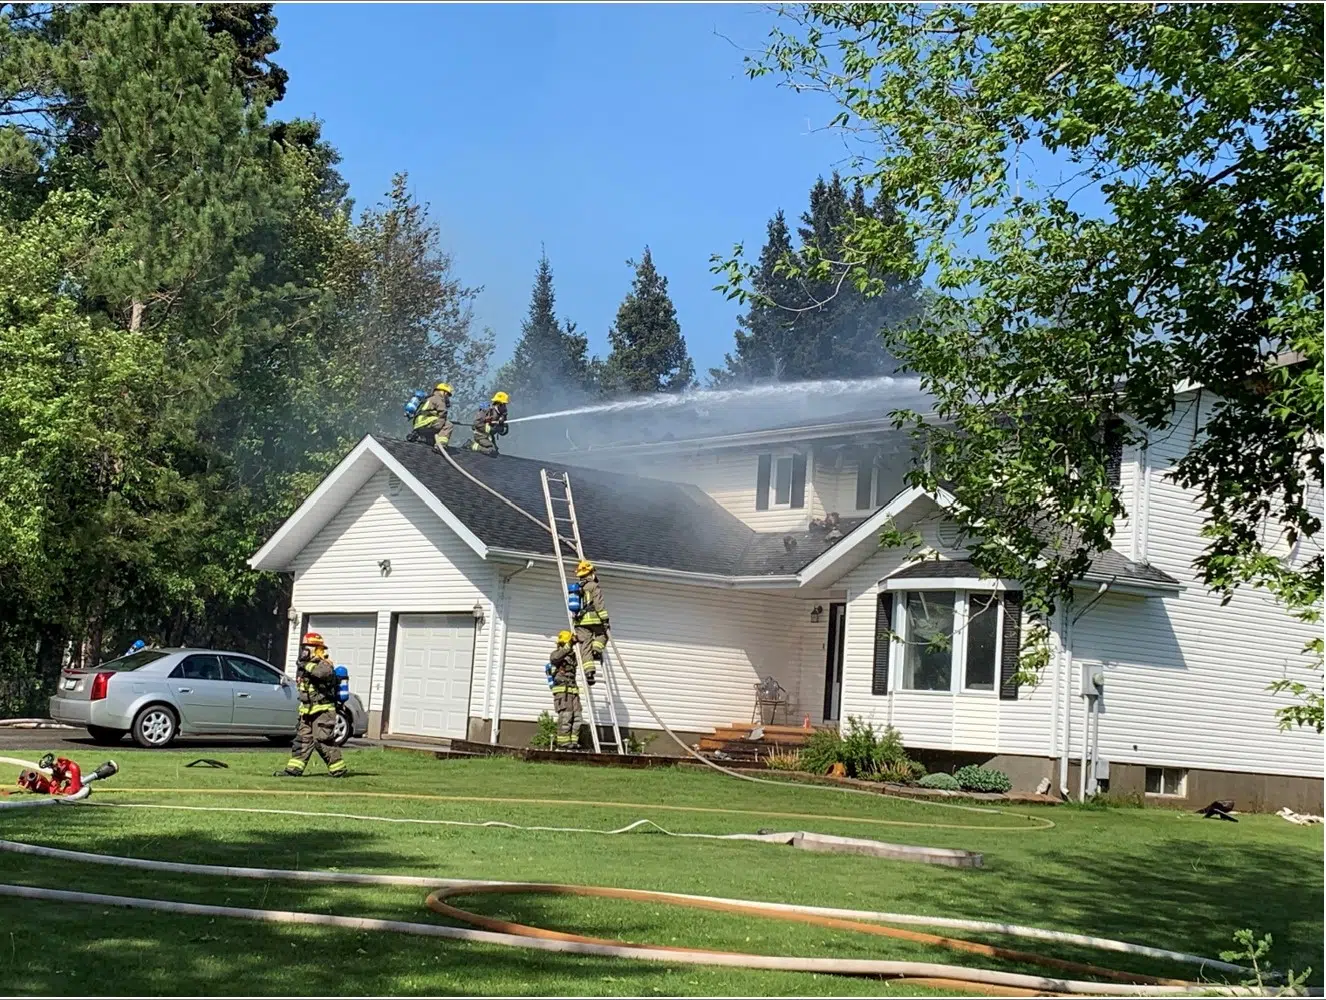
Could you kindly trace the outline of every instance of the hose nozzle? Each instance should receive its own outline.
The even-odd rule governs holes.
[[[102,764],[91,774],[83,780],[87,781],[103,780],[118,773],[118,765],[112,759]]]

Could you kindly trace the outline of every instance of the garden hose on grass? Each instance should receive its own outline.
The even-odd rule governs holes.
[[[431,888],[426,904],[434,911],[481,929],[293,911],[278,911],[0,884],[0,896],[129,908],[287,924],[311,924],[358,930],[380,930],[561,953],[686,964],[909,979],[921,978],[936,986],[1002,994],[1066,993],[1092,995],[1272,995],[1274,991],[1166,980],[1018,952],[979,943],[883,927],[874,921],[903,917],[915,923],[943,923],[943,918],[884,914],[607,887],[430,878],[416,876],[248,868],[167,862],[103,855],[0,841],[0,850],[82,863],[95,863],[143,870],[218,877]],[[839,929],[901,937],[1009,959],[1090,972],[1117,980],[1108,983],[1063,979],[935,963],[764,955],[673,947],[643,946],[570,934],[496,920],[456,908],[445,901],[452,896],[480,893],[543,893],[610,898],[700,907],[714,911],[775,917]],[[1198,957],[1104,939],[1111,948],[1234,971],[1239,967]],[[1060,936],[1056,932],[971,921],[982,929]],[[1076,943],[1091,943],[1101,940],[1073,934]]]
[[[119,857],[0,840],[0,850],[79,863],[91,863],[178,874],[368,885],[429,887],[426,905],[437,913],[473,925],[467,928],[297,912],[261,910],[0,884],[0,895],[284,923],[311,923],[365,930],[381,930],[579,954],[695,964],[925,980],[930,985],[1013,996],[1055,992],[1102,995],[1127,994],[1165,995],[1220,991],[1232,996],[1236,989],[1152,977],[886,925],[907,924],[1004,934],[1147,956],[1228,972],[1247,972],[1239,966],[1193,955],[1078,934],[990,922],[742,900],[635,889],[376,874],[241,868]],[[479,893],[536,893],[598,897],[686,906],[751,916],[763,916],[889,937],[1108,979],[1109,983],[1062,979],[931,963],[757,955],[700,949],[635,945],[496,920],[461,909],[446,901],[454,896]],[[550,800],[411,794],[300,791],[292,789],[208,789],[220,793],[374,797],[548,804]],[[239,813],[291,813],[302,817],[331,816],[383,822],[406,822],[411,818],[231,807],[209,807],[148,803],[115,803],[110,808],[157,808]],[[747,815],[770,815],[754,810],[669,806],[674,810]],[[565,829],[571,831],[620,835],[651,821],[642,820],[616,830]],[[765,839],[760,835],[678,834],[723,839]],[[871,823],[902,822],[861,817],[816,817]],[[490,823],[421,819],[412,821],[482,826]],[[33,804],[71,802],[70,796],[28,800]],[[624,808],[639,804],[592,803],[602,807]],[[0,802],[0,807],[18,807],[29,802]]]

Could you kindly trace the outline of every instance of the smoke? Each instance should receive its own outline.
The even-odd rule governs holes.
[[[932,402],[915,377],[881,376],[867,379],[839,379],[763,385],[733,389],[692,390],[678,394],[654,394],[630,399],[570,406],[559,410],[512,418],[508,451],[530,457],[545,457],[614,448],[806,427],[882,421],[898,408],[930,413]]]

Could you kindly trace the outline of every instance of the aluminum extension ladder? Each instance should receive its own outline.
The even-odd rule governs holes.
[[[575,625],[568,603],[567,556],[563,554],[564,542],[574,546],[574,561],[585,559],[581,541],[569,477],[566,473],[549,474],[546,469],[540,469],[540,476],[561,586],[560,599],[567,616],[569,629],[574,633]],[[608,716],[612,735],[612,741],[601,738],[593,689],[584,680],[584,664],[581,657],[579,643],[573,643],[580,677],[580,686],[585,695],[584,704],[587,710],[593,748],[596,753],[601,752],[604,744],[614,747],[617,753],[626,754],[626,748],[622,739],[616,709],[617,687],[606,656],[596,671],[605,685]],[[562,530],[569,528],[570,538],[563,537]],[[559,514],[559,506],[565,509]]]

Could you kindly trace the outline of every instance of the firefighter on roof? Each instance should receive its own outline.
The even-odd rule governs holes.
[[[498,391],[493,395],[490,406],[480,409],[473,424],[474,438],[470,446],[471,450],[482,452],[489,455],[498,455],[495,437],[506,435],[508,431],[507,420],[507,409],[510,395],[503,391]]]
[[[573,585],[573,592],[570,598],[575,626],[575,638],[579,647],[587,684],[594,686],[597,666],[602,662],[608,636],[609,618],[594,566],[589,561],[581,559],[576,568],[577,585]],[[577,604],[576,587],[578,587],[578,609]]]
[[[276,773],[286,776],[302,776],[309,760],[316,751],[326,764],[330,775],[337,778],[346,776],[347,765],[333,739],[335,729],[338,680],[324,640],[318,632],[308,632],[302,637],[297,669],[298,721],[295,743],[284,771]]]
[[[445,382],[438,382],[433,391],[419,407],[413,418],[411,437],[425,444],[430,444],[440,453],[449,443],[454,426],[449,419],[449,407],[453,391],[451,385]]]
[[[551,654],[545,670],[554,701],[557,723],[555,745],[559,750],[579,747],[582,719],[582,710],[577,677],[577,666],[573,642],[575,638],[570,631],[562,630],[557,637],[557,645]]]

